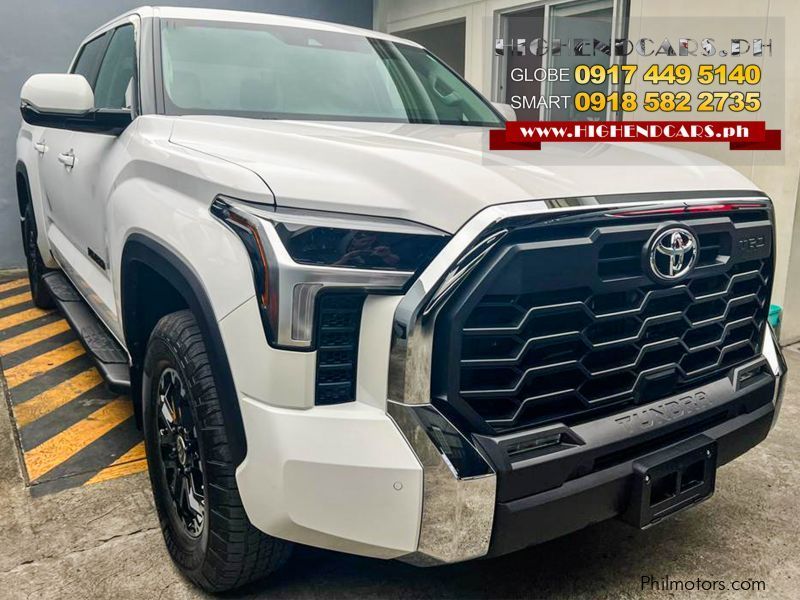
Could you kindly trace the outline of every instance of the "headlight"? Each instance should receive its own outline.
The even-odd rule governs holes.
[[[241,239],[250,256],[255,287],[268,340],[276,347],[313,350],[314,317],[317,298],[323,291],[344,290],[378,293],[402,293],[414,275],[427,265],[449,239],[444,232],[412,222],[315,211],[278,210],[218,195],[211,207],[212,214],[229,226]]]

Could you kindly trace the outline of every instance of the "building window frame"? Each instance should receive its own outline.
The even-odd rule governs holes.
[[[532,1],[505,6],[494,11],[492,27],[491,99],[496,102],[505,102],[502,92],[505,81],[507,69],[507,56],[497,56],[494,52],[494,40],[508,37],[508,17],[537,8],[544,8],[544,13],[543,17],[544,23],[542,38],[548,39],[552,18],[551,12],[553,8],[568,5],[590,4],[593,0],[534,0]],[[612,39],[627,37],[630,14],[630,0],[612,0]],[[625,58],[616,54],[614,44],[611,44],[611,54],[609,64],[624,64]],[[549,109],[543,106],[539,110],[539,120],[544,121],[549,120]],[[606,115],[607,120],[620,120],[622,115],[613,112],[609,109]],[[549,54],[544,54],[542,64],[543,68],[549,68],[551,58]],[[617,91],[622,92],[623,85],[614,86],[609,83],[608,92]],[[547,95],[547,84],[542,89],[542,95]]]
[[[463,73],[459,73],[460,76],[466,78],[467,58],[468,54],[467,47],[469,34],[467,17],[467,16],[441,20],[425,25],[399,29],[392,27],[390,33],[405,39],[411,39],[408,34],[434,29],[451,25],[460,24],[464,24],[464,54],[462,58],[463,64]],[[453,65],[447,65],[456,70]],[[425,47],[432,53],[432,49]],[[441,60],[442,56],[436,56]]]
[[[474,67],[471,60],[472,56],[470,51],[473,20],[473,4],[463,5],[388,22],[385,27],[386,33],[393,35],[401,34],[405,31],[425,29],[460,21],[465,21],[465,37],[464,78],[472,82],[472,71]]]

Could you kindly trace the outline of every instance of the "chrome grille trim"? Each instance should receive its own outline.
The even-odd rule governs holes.
[[[447,300],[467,278],[461,272],[467,264],[472,270],[478,266],[479,261],[469,260],[470,251],[479,245],[482,249],[500,242],[504,235],[491,237],[503,228],[498,225],[510,219],[525,218],[554,218],[564,215],[595,215],[614,210],[696,206],[716,203],[722,199],[730,203],[764,202],[771,205],[768,197],[755,193],[740,195],[719,191],[719,195],[681,199],[675,199],[675,194],[668,194],[661,198],[651,194],[646,200],[612,201],[595,198],[577,198],[534,201],[492,206],[478,213],[460,229],[414,283],[396,308],[392,337],[388,381],[388,395],[390,412],[397,421],[403,422],[399,415],[404,404],[410,410],[415,406],[426,405],[437,411],[431,403],[431,383],[435,321]],[[476,495],[484,499],[490,497],[496,484],[496,475],[491,473],[478,478],[464,477],[451,467],[446,457],[425,451],[426,460],[421,462],[427,479],[436,484],[424,486],[422,502],[424,518],[421,524],[418,550],[413,559],[418,562],[456,562],[484,555],[488,552],[493,522],[494,502],[475,502]],[[465,549],[457,543],[430,544],[425,541],[439,538],[439,525],[461,512],[472,515],[468,523],[453,523],[453,527],[463,528],[471,538],[481,540],[481,544]],[[430,434],[417,428],[400,427],[416,453]],[[452,533],[454,539],[462,538],[462,531]],[[490,253],[481,251],[480,260]]]

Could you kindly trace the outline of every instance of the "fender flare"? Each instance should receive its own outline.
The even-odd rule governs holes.
[[[206,344],[214,379],[217,386],[225,427],[233,462],[238,466],[246,456],[247,446],[237,392],[217,321],[208,297],[198,277],[188,264],[171,250],[152,238],[139,233],[129,235],[123,250],[121,264],[121,301],[123,331],[132,359],[131,376],[133,397],[137,403],[137,410],[141,410],[141,388],[144,348],[131,346],[132,332],[136,327],[135,316],[131,307],[125,305],[132,283],[129,269],[137,262],[144,264],[164,278],[176,289],[196,318]]]
[[[27,202],[33,202],[30,190],[30,180],[28,174],[27,168],[23,161],[18,160],[15,169],[15,174],[22,177],[25,181],[27,188],[27,196],[28,194]],[[17,190],[18,200],[18,205],[20,220],[24,222],[24,208],[22,201],[19,197],[19,190]]]

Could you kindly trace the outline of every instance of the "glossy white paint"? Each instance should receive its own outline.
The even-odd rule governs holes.
[[[388,380],[387,376],[391,341],[391,324],[393,323],[395,310],[400,301],[400,296],[373,295],[366,298],[363,308],[359,339],[356,400],[360,401],[385,411],[386,407]]]
[[[237,481],[248,517],[260,529],[275,536],[314,546],[380,558],[394,558],[416,550],[421,512],[422,490],[422,468],[402,435],[384,411],[359,402],[300,411],[270,407],[258,401],[243,396],[240,403],[248,442],[248,455],[237,471]]]
[[[40,238],[48,241],[47,254],[52,246],[67,263],[61,263],[76,285],[113,333],[122,341],[120,263],[125,242],[131,234],[142,232],[170,249],[194,270],[204,284],[216,316],[221,319],[254,294],[249,262],[239,239],[209,214],[209,205],[217,193],[249,198],[267,204],[272,202],[272,196],[262,180],[246,169],[223,160],[171,144],[167,141],[173,119],[155,116],[141,116],[117,139],[106,136],[108,151],[93,164],[83,161],[83,155],[76,150],[76,166],[71,170],[52,167],[59,178],[58,185],[43,181],[45,192],[35,205],[47,208],[39,220]],[[98,233],[94,250],[107,261],[108,269],[104,271],[86,257],[87,239],[74,228],[71,240],[62,223],[101,222],[107,224]],[[80,170],[94,176],[88,197],[52,196],[46,190],[61,191]],[[67,150],[69,141],[57,129],[44,132],[48,140],[57,139],[60,143],[50,141],[48,154]],[[34,169],[26,162],[33,187],[38,187],[38,159],[33,159]],[[59,223],[57,206],[63,206],[64,219]],[[51,239],[50,232],[58,232]]]
[[[35,147],[46,148],[43,141],[44,129],[40,127],[33,127],[23,122],[18,135],[16,146],[16,153],[17,159],[25,168],[28,178],[28,185],[35,217],[40,234],[37,241],[45,265],[50,268],[56,268],[58,265],[51,254],[49,242],[46,233],[49,217],[45,202],[40,176],[41,160],[41,155]]]
[[[314,392],[316,369],[316,352],[300,352],[270,348],[267,344],[256,300],[254,296],[220,321],[220,328],[234,379],[240,392],[253,400],[275,407],[306,409],[314,407]]]
[[[20,95],[21,100],[42,112],[47,112],[69,114],[83,114],[94,108],[94,96],[90,85],[82,75],[66,74],[37,74],[30,77],[23,86]]]
[[[113,265],[120,265],[125,242],[132,233],[143,233],[164,245],[193,270],[203,284],[217,318],[221,319],[254,294],[251,269],[246,253],[239,239],[210,214],[209,207],[217,193],[249,198],[270,204],[272,196],[262,180],[242,167],[170,144],[167,139],[172,119],[155,116],[137,118],[138,133],[127,147],[128,159],[118,168],[113,190],[108,189],[107,217],[109,257],[118,301],[121,282]]]
[[[177,117],[170,141],[240,164],[259,174],[268,183],[279,206],[359,213],[408,219],[453,232],[478,211],[490,205],[536,199],[668,191],[737,190],[757,189],[750,181],[732,169],[706,157],[657,145],[643,144],[545,144],[540,152],[523,155],[488,152],[488,129],[475,127],[377,123],[335,123],[255,120],[225,117]]]
[[[255,298],[250,299],[219,322],[221,332],[240,397],[248,449],[247,458],[237,470],[237,483],[250,520],[260,529],[278,537],[325,548],[381,558],[392,558],[415,550],[421,513],[422,469],[409,446],[385,411],[389,342],[393,311],[400,297],[374,296],[366,300],[360,345],[359,391],[355,403],[325,407],[313,407],[316,353],[275,350],[266,345]]]

